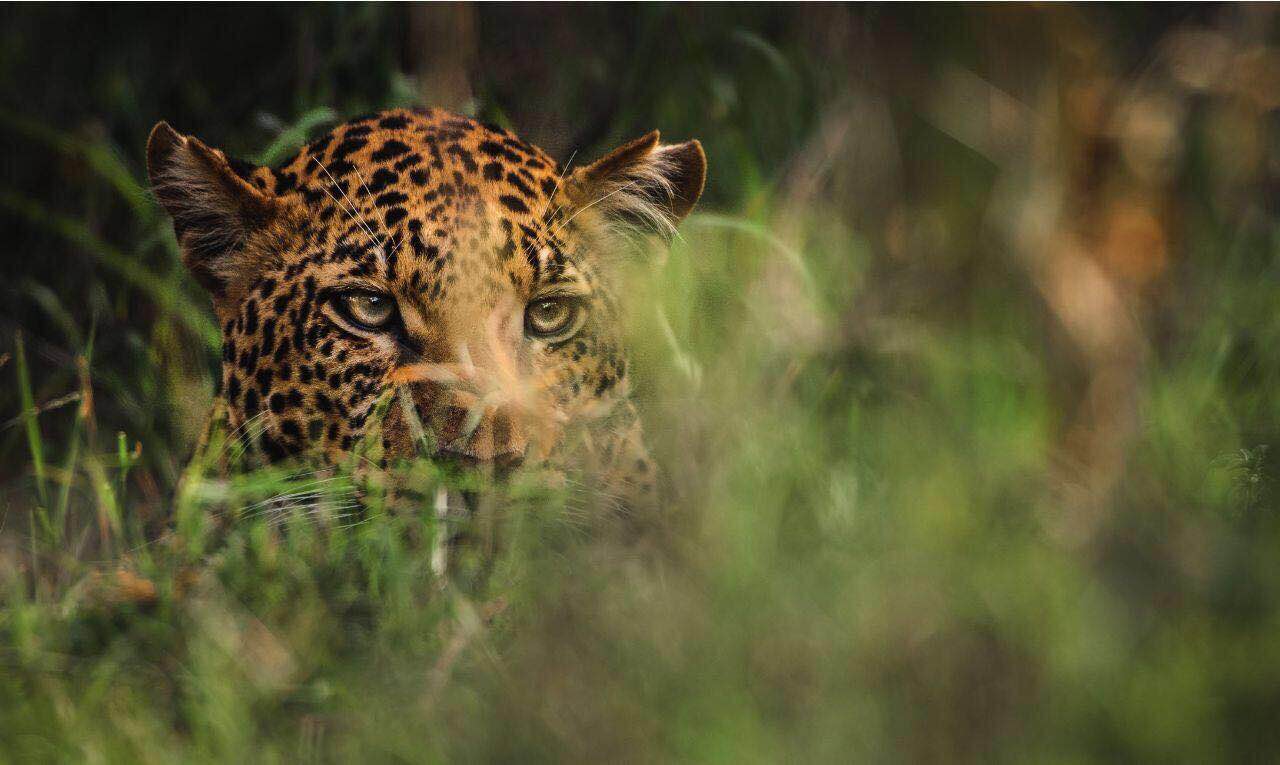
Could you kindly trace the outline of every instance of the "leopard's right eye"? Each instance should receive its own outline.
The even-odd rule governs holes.
[[[561,297],[551,297],[534,301],[526,307],[525,320],[525,329],[528,336],[546,341],[561,340],[574,334],[580,327],[585,314],[585,310],[580,300]]]
[[[333,300],[335,304],[347,320],[361,328],[374,331],[386,329],[392,324],[397,314],[396,302],[390,295],[364,291],[342,293]]]

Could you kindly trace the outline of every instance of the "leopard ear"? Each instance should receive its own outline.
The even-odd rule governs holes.
[[[681,221],[692,211],[703,191],[706,174],[706,157],[698,140],[668,145],[660,144],[660,133],[656,130],[620,147],[593,163],[574,172],[567,188],[577,209],[594,209],[609,220],[670,238]]]
[[[246,243],[254,232],[264,229],[280,211],[278,199],[249,181],[259,169],[234,160],[194,138],[177,133],[165,122],[160,122],[152,129],[147,146],[147,166],[152,191],[172,219],[185,264],[197,280],[218,299],[228,298],[251,284],[263,267],[260,258],[246,251]]]

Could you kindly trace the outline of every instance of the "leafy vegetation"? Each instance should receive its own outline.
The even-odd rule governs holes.
[[[10,6],[0,30],[0,135],[5,136],[0,211],[7,232],[0,328],[0,582],[0,760],[661,760],[729,761],[1263,759],[1280,747],[1280,527],[1276,506],[1280,324],[1276,18],[1269,8],[739,7],[704,6],[419,8],[333,5],[271,10]],[[213,397],[217,331],[143,182],[142,141],[159,118],[242,155],[269,163],[339,116],[414,101],[441,102],[512,126],[562,159],[591,156],[652,127],[705,142],[712,172],[707,195],[668,255],[636,266],[633,356],[650,439],[669,486],[663,515],[637,527],[589,513],[590,504],[529,477],[503,489],[476,519],[456,575],[440,575],[438,489],[474,487],[424,461],[394,473],[255,470],[221,481],[207,467],[228,448],[218,434],[190,460]]]

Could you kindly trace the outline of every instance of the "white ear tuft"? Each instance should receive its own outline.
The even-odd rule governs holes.
[[[705,180],[706,160],[700,144],[697,140],[673,145],[660,145],[658,131],[654,132],[623,146],[596,162],[574,173],[570,189],[578,211],[594,210],[610,224],[657,234],[667,239],[673,238],[677,226],[692,210],[702,192]]]

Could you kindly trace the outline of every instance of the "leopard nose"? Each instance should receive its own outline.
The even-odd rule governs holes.
[[[495,407],[485,410],[476,419],[474,411],[461,407],[446,407],[431,419],[441,437],[440,453],[448,458],[456,458],[470,466],[490,464],[502,470],[509,470],[522,464],[528,447],[526,428],[520,417],[502,407]]]

